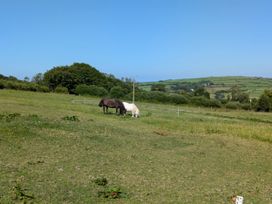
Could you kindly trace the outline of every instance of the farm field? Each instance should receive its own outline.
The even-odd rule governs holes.
[[[142,103],[136,103],[141,111],[141,117],[136,119],[129,116],[116,116],[113,109],[110,114],[103,114],[101,108],[97,106],[100,98],[95,98],[61,94],[28,92],[9,90],[0,90],[0,204],[24,202],[29,203],[169,203],[206,204],[231,203],[231,195],[243,195],[245,204],[272,204],[272,114],[229,110],[179,106],[180,114],[177,114],[178,107],[173,105]],[[100,181],[107,179],[108,183],[103,186]],[[118,194],[120,198],[112,199]]]
[[[251,98],[258,98],[262,94],[264,90],[269,88],[272,87],[272,79],[270,78],[255,77],[233,76],[226,76],[224,77],[210,77],[200,78],[184,79],[168,80],[157,82],[144,82],[139,84],[139,87],[145,90],[150,90],[152,84],[156,84],[158,83],[165,84],[168,89],[169,89],[171,85],[184,82],[189,82],[194,83],[202,81],[210,81],[214,83],[215,84],[208,87],[206,87],[206,90],[213,96],[216,91],[223,90],[229,90],[230,88],[234,86],[238,86],[244,91],[248,93]]]

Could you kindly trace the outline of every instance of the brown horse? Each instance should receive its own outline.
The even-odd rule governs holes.
[[[117,114],[119,109],[119,114],[123,114],[122,115],[126,113],[126,110],[123,104],[120,100],[114,99],[108,99],[105,98],[101,99],[101,100],[98,105],[101,107],[103,107],[103,111],[104,113],[108,113],[108,108],[115,108],[116,110],[116,112]]]

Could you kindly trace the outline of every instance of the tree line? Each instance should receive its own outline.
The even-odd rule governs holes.
[[[90,95],[94,96],[119,98],[127,100],[131,100],[132,96],[132,91],[133,81],[128,78],[117,79],[117,78],[110,74],[102,73],[90,65],[83,63],[75,63],[68,66],[60,66],[54,67],[44,73],[37,73],[31,80],[26,76],[24,80],[20,80],[15,77],[11,76],[8,77],[0,74],[0,89],[11,89],[31,91],[63,93],[81,95]],[[170,86],[170,91],[167,90],[164,84],[156,83],[151,85],[151,91],[147,91],[140,89],[136,86],[135,95],[136,99],[140,101],[179,104],[189,104],[207,107],[224,107],[232,109],[240,109],[261,111],[272,112],[272,90],[267,90],[261,95],[259,99],[250,99],[248,94],[236,86],[232,87],[228,92],[227,99],[225,96],[225,91],[219,91],[215,93],[215,97],[211,99],[209,92],[206,91],[205,87],[213,83],[209,81],[202,81],[200,82],[181,83]]]

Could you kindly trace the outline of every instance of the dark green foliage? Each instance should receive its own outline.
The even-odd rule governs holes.
[[[108,182],[106,178],[104,177],[100,178],[96,178],[94,181],[95,184],[103,186],[107,185]]]
[[[238,102],[232,102],[234,101],[230,102],[232,101],[228,102],[226,105],[226,108],[231,109],[240,109],[241,108],[241,104]]]
[[[48,87],[43,85],[39,85],[38,87],[37,85],[37,91],[42,92],[50,92],[49,88]]]
[[[2,113],[4,114],[0,114],[0,120],[5,120],[3,121],[9,122],[16,119],[17,118],[21,116],[21,114],[19,113]]]
[[[103,187],[103,190],[99,190],[97,193],[97,196],[103,198],[117,199],[118,198],[127,198],[127,194],[121,190],[121,188],[117,186],[108,186],[108,180],[104,177],[101,177],[94,179],[94,183],[98,185]]]
[[[180,94],[171,94],[167,97],[169,97],[169,102],[176,104],[187,104],[189,103],[189,99],[185,96]]]
[[[207,107],[213,107],[220,108],[222,106],[220,102],[221,101],[219,101],[215,99],[209,99],[203,96],[195,96],[191,98],[191,102],[195,105]]]
[[[58,86],[55,88],[55,92],[58,93],[63,93],[68,94],[68,89],[66,87],[60,86]]]
[[[75,93],[81,95],[88,95],[99,96],[101,97],[106,96],[108,95],[108,91],[103,87],[99,87],[94,85],[91,85],[81,84],[77,86],[75,90]]]
[[[98,197],[107,198],[113,199],[122,198],[126,198],[128,197],[126,193],[122,192],[121,188],[116,186],[111,186],[113,187],[109,187],[102,191],[98,191]]]
[[[243,103],[242,105],[241,103],[241,108],[244,110],[251,110],[251,104],[249,103]]]
[[[259,98],[256,110],[258,111],[262,111],[267,112],[271,111],[272,107],[271,105],[271,101],[270,97],[265,94],[263,94],[263,96],[262,94],[260,98]]]
[[[194,91],[194,96],[202,96],[206,98],[210,99],[210,96],[209,92],[208,92],[202,87],[197,89]]]
[[[249,94],[242,91],[238,86],[235,86],[230,89],[231,93],[231,100],[233,101],[237,101],[241,103],[248,103],[249,101]]]
[[[66,116],[61,119],[68,121],[73,121],[78,122],[79,120],[78,116],[73,116],[75,115],[71,116]]]
[[[250,100],[251,108],[252,110],[256,110],[257,108],[258,103],[258,99],[257,98],[253,98],[251,99]]]
[[[123,88],[119,86],[114,86],[116,87],[112,87],[110,91],[110,96],[113,98],[120,98],[124,97],[126,93],[124,89]]]
[[[131,89],[131,82],[124,82],[118,79],[111,75],[104,74],[100,72],[95,68],[87,64],[83,63],[75,63],[69,66],[63,66],[55,67],[44,74],[44,82],[49,86],[50,90],[54,90],[58,86],[60,85],[64,87],[68,88],[69,93],[75,93],[75,90],[78,85],[83,84],[90,85],[94,85],[99,87],[103,87],[108,90],[115,86],[120,86],[124,89],[126,95]]]
[[[0,89],[4,89],[5,87],[5,86],[4,82],[0,80]]]
[[[35,83],[23,81],[15,80],[17,81],[13,80],[0,79],[0,89],[11,89],[18,90],[31,91],[48,92],[49,92],[49,88],[43,85],[39,85]]]
[[[165,92],[166,90],[166,88],[164,84],[152,84],[151,87],[151,91],[158,91]]]
[[[238,96],[238,101],[241,103],[249,103],[249,94],[247,93],[240,93]]]

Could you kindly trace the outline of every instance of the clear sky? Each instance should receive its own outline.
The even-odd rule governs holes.
[[[272,77],[272,0],[267,0],[0,0],[0,73],[6,75],[13,75],[21,79],[27,76],[31,78],[34,74],[48,70],[55,66],[69,65],[75,62],[82,62],[90,64],[103,72],[110,73],[118,77],[130,77],[138,81],[151,81],[169,79],[235,75]]]

